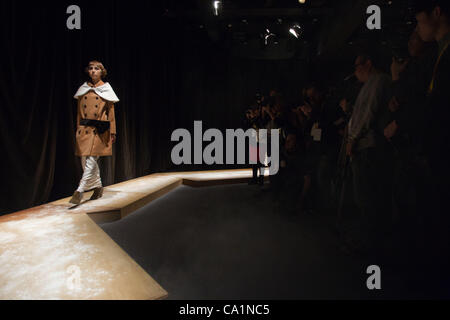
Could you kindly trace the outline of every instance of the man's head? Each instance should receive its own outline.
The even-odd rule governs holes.
[[[318,85],[314,83],[311,83],[305,87],[303,93],[305,100],[306,100],[311,103],[311,107],[320,106],[323,101],[323,89]]]
[[[101,62],[94,60],[95,61],[90,61],[88,65],[85,70],[86,72],[94,83],[104,78],[107,74],[107,70],[106,70]]]
[[[410,36],[408,43],[408,51],[411,57],[417,57],[421,56],[424,51],[426,47],[424,42],[420,37],[418,34],[417,30],[414,30]]]
[[[278,95],[279,94],[279,90],[277,89],[272,89],[269,91],[269,95],[270,97],[274,97]]]
[[[274,97],[274,107],[275,111],[280,112],[286,111],[285,110],[285,103],[284,98],[280,95],[278,95]]]
[[[450,0],[420,0],[417,1],[415,10],[416,14],[417,25],[416,29],[419,36],[423,41],[427,42],[436,40],[440,40],[437,38],[444,35],[440,35],[440,30],[443,26],[447,25],[448,27],[450,20]]]
[[[286,151],[291,152],[295,151],[297,144],[297,138],[296,134],[293,133],[289,133],[286,138],[285,145]]]
[[[358,80],[359,81],[364,83],[367,82],[371,74],[377,70],[379,66],[375,55],[370,54],[366,53],[359,53],[356,59],[354,66],[355,70],[354,72],[355,76]]]

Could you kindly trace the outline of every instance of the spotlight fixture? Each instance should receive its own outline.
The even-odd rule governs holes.
[[[271,32],[267,27],[264,35],[263,37],[264,39],[264,43],[267,47],[269,39],[272,37],[276,37],[276,34],[272,33]]]
[[[302,33],[302,29],[299,24],[297,24],[297,23],[293,25],[289,30],[289,31],[292,35],[298,39],[301,35]]]
[[[306,0],[299,0],[300,5],[301,4],[305,4],[306,2]]]
[[[221,1],[216,1],[218,0],[214,1],[213,0],[214,15],[217,16],[219,15],[219,10],[221,6]]]

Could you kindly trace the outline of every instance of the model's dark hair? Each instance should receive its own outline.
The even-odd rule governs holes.
[[[101,78],[104,79],[107,75],[107,71],[106,69],[100,61],[94,60],[92,61],[90,61],[88,65],[85,69],[86,74],[89,75],[89,67],[93,65],[96,66],[98,66],[102,72],[101,74]]]
[[[416,0],[414,6],[414,12],[417,14],[423,12],[430,14],[436,7],[440,7],[441,11],[449,18],[450,18],[450,1],[448,0]]]

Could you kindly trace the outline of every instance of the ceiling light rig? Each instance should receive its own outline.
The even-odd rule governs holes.
[[[275,38],[276,36],[276,34],[272,33],[267,27],[263,36],[264,40],[264,44],[267,46],[269,41],[271,38]]]
[[[295,38],[299,39],[302,33],[302,29],[298,23],[296,23],[289,29],[289,33],[293,35]]]

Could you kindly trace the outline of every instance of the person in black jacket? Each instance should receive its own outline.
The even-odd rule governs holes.
[[[259,142],[259,129],[263,129],[266,125],[269,117],[264,110],[265,110],[268,103],[264,96],[256,93],[256,103],[250,108],[246,110],[244,122],[244,127],[248,129],[253,129],[255,130],[254,134],[257,135],[251,139],[249,147],[249,160],[256,163],[252,164],[252,171],[253,173],[252,178],[249,182],[249,184],[256,184],[263,185],[264,181],[264,167],[261,163],[260,154],[260,149],[265,149],[265,144]]]
[[[432,184],[432,195],[427,220],[429,226],[427,236],[429,243],[427,251],[431,253],[436,267],[449,267],[450,233],[450,208],[449,204],[450,188],[450,129],[449,125],[450,115],[450,1],[444,0],[418,1],[416,7],[417,31],[422,41],[436,41],[438,45],[438,54],[434,64],[433,71],[428,87],[428,96],[426,106],[427,112],[424,144],[430,168]],[[446,282],[450,286],[450,277],[446,276]]]
[[[291,127],[285,127],[286,133],[286,137],[280,151],[280,169],[276,176],[272,176],[271,184],[273,184],[273,194],[279,207],[277,210],[294,214],[301,214],[310,209],[309,195],[311,184],[311,177],[305,169],[304,160],[304,152],[298,139],[298,131]]]
[[[304,98],[305,104],[300,108],[303,113],[305,119],[303,123],[304,135],[306,139],[306,158],[305,165],[311,175],[315,202],[314,209],[319,210],[330,209],[331,204],[332,178],[334,175],[335,165],[339,149],[339,119],[341,116],[339,108],[337,104],[333,104],[326,94],[326,90],[318,85],[313,83],[307,86],[304,91]]]
[[[424,131],[424,118],[426,111],[427,88],[431,77],[433,53],[430,46],[423,42],[416,31],[411,34],[408,44],[409,57],[402,61],[394,57],[391,64],[392,84],[392,97],[389,102],[389,106],[387,115],[389,124],[384,128],[384,135],[391,145],[393,153],[393,174],[392,181],[393,221],[398,230],[397,235],[403,241],[408,241],[408,248],[414,251],[423,247],[422,221],[424,217],[424,210],[427,203],[426,168],[423,164],[422,139]],[[404,254],[407,250],[402,250]]]

